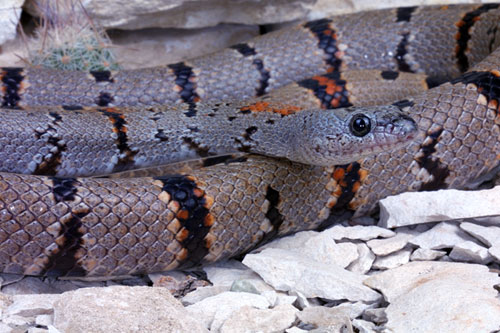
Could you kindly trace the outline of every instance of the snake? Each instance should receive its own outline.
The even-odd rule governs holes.
[[[147,273],[195,266],[243,254],[274,238],[303,230],[324,228],[350,217],[372,213],[381,198],[403,192],[467,187],[476,180],[497,172],[500,162],[500,120],[498,105],[500,93],[499,4],[395,8],[320,19],[273,32],[207,56],[156,68],[124,71],[67,72],[36,68],[2,68],[0,128],[2,135],[0,186],[0,270],[7,273],[66,276],[107,276]],[[200,157],[205,158],[202,168],[150,177],[112,178],[104,174]],[[359,106],[372,98],[379,106]],[[400,99],[401,92],[416,93],[414,97]],[[368,87],[356,84],[364,79],[375,83]],[[246,154],[237,158],[227,153],[235,152]],[[380,96],[389,91],[389,99]]]

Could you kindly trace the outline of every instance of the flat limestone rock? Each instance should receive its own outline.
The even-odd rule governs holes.
[[[365,280],[365,284],[382,292],[386,300],[390,303],[386,310],[388,322],[384,325],[388,331],[403,332],[489,332],[498,329],[500,321],[500,300],[494,286],[500,282],[498,275],[489,271],[488,267],[481,265],[445,262],[412,262],[402,266],[372,276]]]
[[[15,38],[17,29],[17,25],[21,15],[21,7],[25,0],[2,0],[0,3],[0,45],[7,41]]]
[[[400,250],[404,248],[408,242],[409,239],[413,237],[413,235],[405,233],[399,233],[395,235],[395,236],[383,239],[372,239],[366,243],[370,248],[373,253],[378,256],[385,256]]]
[[[215,296],[206,298],[199,302],[192,305],[187,306],[186,309],[192,316],[196,318],[204,324],[204,326],[212,331],[218,331],[226,320],[231,317],[233,313],[245,306],[248,306],[259,309],[266,309],[271,305],[265,296],[243,292],[225,292]]]
[[[411,254],[410,259],[412,261],[429,261],[438,259],[444,256],[446,253],[445,251],[441,251],[422,248],[418,248]]]
[[[356,244],[359,256],[360,257],[350,264],[347,268],[349,271],[360,274],[366,274],[371,268],[374,261],[376,257],[373,253],[365,243]]]
[[[382,270],[394,268],[405,264],[409,262],[410,254],[411,256],[412,249],[406,248],[399,251],[390,254],[386,256],[379,256],[374,262],[372,266],[373,268]]]
[[[495,258],[496,261],[500,263],[500,245],[495,245],[488,249],[488,251],[493,258]]]
[[[500,215],[500,185],[492,189],[476,191],[443,190],[428,192],[408,192],[393,196],[380,200],[380,226],[389,228],[430,222],[451,220],[467,218],[495,216]]]
[[[493,246],[495,244],[500,244],[500,227],[490,226],[486,227],[472,223],[468,222],[460,223],[460,228],[462,229],[489,247]]]
[[[63,332],[99,332],[104,330],[109,333],[130,332],[207,332],[205,328],[185,310],[181,304],[165,288],[137,287],[114,286],[105,288],[84,288],[60,294],[60,299],[54,303],[54,327]]]
[[[242,262],[249,267],[262,277],[267,283],[273,286],[276,290],[301,292],[307,298],[321,297],[331,300],[337,300],[346,299],[352,301],[364,301],[368,303],[373,303],[380,299],[380,295],[362,284],[364,276],[348,271],[337,265],[327,265],[319,263],[297,253],[280,249],[268,248],[257,254],[247,254]]]
[[[220,333],[234,333],[257,332],[278,332],[283,331],[292,325],[296,319],[296,313],[300,310],[289,304],[285,304],[283,305],[279,305],[271,309],[258,309],[248,306],[241,307],[239,310],[234,311],[231,315],[222,325],[220,329]]]
[[[486,264],[492,261],[493,257],[488,253],[488,249],[470,241],[467,241],[456,244],[449,255],[450,258],[456,261],[477,263],[478,264]]]
[[[376,226],[355,226],[345,227],[340,225],[336,225],[324,231],[324,233],[328,234],[335,240],[349,239],[354,240],[359,240],[368,241],[368,240],[380,237],[385,238],[394,236],[395,234],[393,231],[383,228]]]
[[[337,265],[344,268],[346,267],[355,260],[358,259],[359,255],[356,245],[351,243],[336,243],[329,232],[325,231],[324,232],[307,231],[286,237],[277,239],[266,246],[266,248],[277,248],[296,252],[319,262],[329,265]]]
[[[469,235],[459,228],[455,223],[449,222],[443,222],[438,224],[431,229],[421,234],[410,239],[409,243],[416,245],[422,248],[429,249],[436,249],[451,248],[455,245],[462,242],[467,241],[473,241],[474,239]]]

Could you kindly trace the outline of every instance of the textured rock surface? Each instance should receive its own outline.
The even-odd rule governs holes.
[[[496,291],[493,286],[500,283],[500,279],[497,274],[489,272],[487,266],[457,263],[433,262],[414,262],[371,277],[365,280],[365,284],[382,292],[386,300],[390,303],[385,311],[388,321],[385,325],[388,330],[399,332],[488,332],[498,329],[500,322],[500,300]]]
[[[21,7],[25,0],[2,0],[0,3],[0,45],[7,41],[15,38],[16,34],[17,24],[20,18],[21,12]]]
[[[491,262],[492,258],[487,249],[473,242],[469,241],[467,241],[456,244],[449,255],[450,258],[456,261],[467,262],[471,262],[481,264],[486,264]]]
[[[376,226],[356,226],[348,227],[337,225],[332,227],[325,231],[329,235],[335,240],[339,240],[346,239],[356,240],[356,239],[365,241],[379,237],[385,238],[394,236],[395,234],[393,231],[383,228]]]
[[[304,232],[301,232],[291,236],[275,240],[265,247],[282,249],[298,253],[309,258],[324,264],[331,265],[337,265],[344,268],[359,257],[357,246],[351,243],[336,243],[329,232],[321,232],[308,231]]]
[[[189,314],[182,306],[169,292],[162,288],[113,286],[106,288],[85,288],[65,293],[54,305],[54,326],[62,332],[97,332],[105,328],[105,332],[171,332],[176,331],[205,332],[203,326]]]
[[[402,265],[408,263],[412,250],[407,248],[390,254],[386,256],[379,256],[374,262],[372,266],[373,268],[383,270],[397,267]]]
[[[400,226],[411,225],[420,223],[468,218],[500,215],[500,185],[492,189],[477,191],[442,190],[433,192],[409,192],[394,196],[388,197],[380,201],[380,226],[390,228]]]
[[[220,329],[225,320],[231,317],[234,312],[245,306],[253,307],[259,309],[267,309],[270,305],[269,301],[264,296],[243,292],[225,292],[215,296],[206,298],[195,304],[186,307],[186,309],[191,315],[204,324],[204,326],[212,331],[216,331]]]
[[[460,223],[460,228],[462,229],[472,236],[481,241],[481,242],[489,247],[493,246],[495,244],[500,244],[500,227],[490,226],[487,227],[468,222]]]
[[[325,265],[293,252],[278,249],[268,248],[257,254],[249,254],[244,258],[243,263],[259,274],[264,280],[278,290],[289,291],[297,291],[309,298],[314,297],[320,297],[332,300],[337,300],[344,299],[355,301],[376,302],[381,296],[374,291],[362,285],[363,276],[346,270],[339,266],[333,265]]]
[[[249,306],[245,306],[233,312],[230,318],[224,322],[220,329],[221,333],[269,332],[277,332],[282,331],[291,326],[295,320],[298,309],[288,304],[280,305],[272,309],[256,309]]]
[[[442,222],[431,229],[421,234],[410,239],[409,243],[413,244],[422,248],[429,249],[436,249],[451,248],[455,245],[462,242],[467,241],[471,241],[474,239],[462,230],[454,223],[448,222]]]
[[[151,27],[167,27],[194,28],[212,26],[223,23],[264,24],[289,21],[302,18],[315,19],[335,14],[341,14],[370,9],[384,8],[398,6],[413,6],[418,5],[451,3],[451,1],[435,0],[407,0],[403,2],[392,0],[377,2],[366,0],[353,1],[349,0],[332,1],[328,0],[275,0],[271,1],[249,0],[232,1],[228,0],[195,1],[177,0],[138,0],[128,1],[126,6],[119,0],[104,1],[100,0],[81,0],[87,10],[95,21],[107,28],[136,29]],[[462,2],[473,2],[470,0],[454,1],[453,3]]]
[[[164,65],[211,53],[224,48],[247,40],[259,34],[258,26],[254,25],[250,26],[240,25],[223,25],[202,29],[185,30],[177,29],[146,29],[135,31],[113,31],[109,34],[113,42],[113,52],[116,56],[118,62],[126,69],[140,68]]]

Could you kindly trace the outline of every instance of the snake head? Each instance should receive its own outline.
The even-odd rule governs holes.
[[[297,133],[293,138],[293,142],[287,155],[288,159],[302,163],[323,166],[327,166],[350,163],[367,156],[402,147],[410,143],[416,134],[417,128],[416,122],[398,107],[393,105],[388,106],[347,108],[331,110],[310,110],[297,113],[297,127],[302,126],[293,130]]]

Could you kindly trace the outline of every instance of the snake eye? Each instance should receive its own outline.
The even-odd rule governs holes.
[[[369,118],[363,115],[355,115],[352,119],[350,125],[350,129],[351,131],[355,136],[362,137],[369,133],[371,128],[371,123]]]

